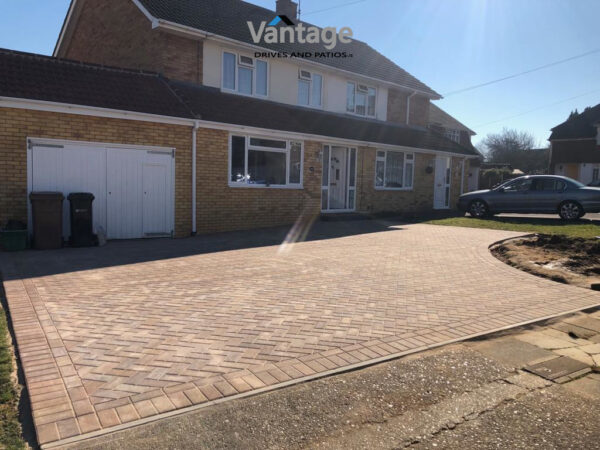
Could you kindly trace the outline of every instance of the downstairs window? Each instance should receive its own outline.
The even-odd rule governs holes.
[[[297,141],[278,140],[238,135],[232,135],[230,142],[230,175],[229,182],[231,186],[266,187],[302,187],[303,148],[301,142]]]
[[[414,167],[414,154],[399,151],[387,150],[378,150],[376,155],[375,174],[375,187],[379,189],[410,189],[413,187]]]

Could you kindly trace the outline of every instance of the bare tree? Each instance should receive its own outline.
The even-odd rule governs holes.
[[[485,156],[487,161],[495,163],[509,163],[513,168],[521,170],[526,173],[542,173],[546,171],[548,167],[548,163],[549,153],[548,149],[535,149],[536,141],[533,135],[527,132],[504,128],[502,132],[488,134],[482,142]]]

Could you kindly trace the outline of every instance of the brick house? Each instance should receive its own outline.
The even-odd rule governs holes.
[[[301,216],[348,212],[378,213],[387,212],[410,213],[453,208],[459,195],[466,189],[469,161],[479,156],[472,146],[451,139],[428,127],[431,102],[441,96],[363,42],[338,43],[334,50],[354,55],[347,58],[319,58],[306,54],[324,51],[323,44],[253,43],[247,21],[269,23],[278,12],[295,20],[296,4],[288,0],[278,0],[276,12],[237,0],[73,0],[52,57],[0,50],[0,224],[9,219],[29,220],[27,194],[34,190],[87,191],[95,193],[94,227],[104,227],[110,239],[168,235],[178,236],[294,223]],[[266,52],[305,52],[295,57],[267,57]],[[65,219],[65,237],[70,233]]]
[[[550,173],[567,176],[585,184],[598,181],[600,177],[600,104],[586,109],[581,113],[572,114],[565,122],[553,128],[549,140],[551,144],[550,155]]]

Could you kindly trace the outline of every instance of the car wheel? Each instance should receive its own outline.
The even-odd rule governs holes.
[[[487,205],[484,201],[480,200],[475,200],[470,203],[469,208],[469,213],[472,217],[481,219],[489,215],[489,209]]]
[[[583,209],[580,204],[574,201],[564,201],[559,207],[559,213],[560,217],[564,220],[576,220],[582,217],[585,213]]]

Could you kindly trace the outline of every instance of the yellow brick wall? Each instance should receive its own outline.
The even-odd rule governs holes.
[[[175,233],[177,237],[189,236],[191,228],[191,127],[146,122],[9,108],[0,108],[0,224],[9,219],[27,220],[27,162],[26,141],[28,137],[136,145],[176,147],[175,212]],[[200,128],[197,133],[197,233],[209,233],[293,224],[300,216],[318,216],[321,206],[322,142],[304,141],[304,158],[303,189],[251,188],[229,187],[228,182],[228,157],[229,131]],[[376,148],[359,147],[357,163],[357,211],[368,213],[396,212],[405,213],[429,212],[433,209],[434,174],[425,172],[428,166],[435,167],[434,155],[415,153],[414,189],[407,191],[387,191],[375,190],[374,184]],[[460,192],[461,166],[462,158],[452,158],[453,174],[451,208],[455,207]]]
[[[176,148],[175,187],[175,233],[177,237],[188,236],[191,230],[191,127],[120,119],[102,118],[79,115],[9,108],[0,108],[0,225],[9,219],[27,221],[27,138],[46,138],[111,143],[171,147]]]
[[[433,197],[434,173],[426,174],[426,168],[430,165],[434,167],[434,155],[416,153],[413,185],[413,189],[405,191],[375,190],[375,168],[376,148],[360,147],[359,152],[358,175],[359,182],[358,187],[358,200],[357,207],[359,211],[367,213],[382,213],[387,212],[410,213],[425,212],[433,210]]]
[[[304,141],[304,158],[303,189],[253,188],[229,187],[228,178],[229,154],[228,156],[229,131],[206,129],[199,129],[197,136],[197,227],[198,233],[206,233],[247,229],[292,224],[301,216],[317,216],[320,211],[320,188],[321,176],[320,143]]]
[[[390,213],[388,212],[415,214],[431,212],[433,208],[434,190],[434,170],[427,174],[427,167],[435,168],[435,154],[415,153],[415,164],[413,186],[413,190],[375,190],[375,171],[376,149],[367,147],[359,147],[357,198],[357,211],[365,213]],[[461,172],[461,166],[462,158],[453,157],[452,162],[452,175],[450,208],[455,209],[460,194]],[[466,187],[467,181],[465,176],[464,183]],[[466,174],[469,167],[465,166]]]

